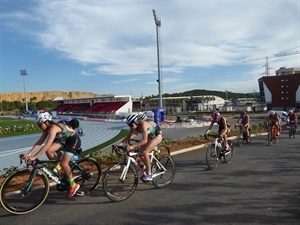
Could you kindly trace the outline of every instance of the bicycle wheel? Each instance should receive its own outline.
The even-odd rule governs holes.
[[[72,174],[75,181],[77,183],[81,186],[80,187],[76,193],[76,195],[78,195],[82,196],[90,194],[92,191],[96,189],[99,183],[101,176],[101,167],[97,161],[95,159],[91,158],[82,158],[75,162],[72,166]]]
[[[49,193],[50,188],[48,178],[43,172],[39,170],[33,178],[31,184],[29,180],[32,170],[25,168],[17,171],[6,178],[2,184],[0,191],[0,201],[5,210],[13,214],[24,214],[29,213],[35,210],[43,204],[47,197]]]
[[[176,168],[175,169],[175,164],[171,156],[167,154],[163,154],[165,155],[161,155],[157,157],[158,162],[154,160],[152,164],[152,168],[153,184],[158,188],[164,188],[168,186],[172,181],[174,179]],[[162,172],[164,172],[162,174],[158,175],[158,174]]]
[[[206,163],[208,167],[211,170],[218,166],[219,159],[218,155],[219,155],[216,148],[213,144],[211,144],[207,147],[206,156]]]
[[[160,144],[156,147],[158,147],[157,151],[155,152],[155,156],[157,157],[161,155],[167,154],[170,155],[170,151],[169,147],[165,144]]]
[[[125,175],[125,179],[122,179],[122,174],[124,169],[126,169],[126,163],[120,162],[109,167],[106,172],[103,181],[103,189],[105,194],[111,201],[118,202],[123,201],[129,198],[134,192],[138,184],[138,173],[135,168],[132,164],[130,164],[128,169]]]
[[[229,151],[225,151],[224,155],[223,157],[226,163],[230,163],[233,157],[233,150],[234,152],[233,144],[230,142],[228,142],[229,146]]]
[[[243,132],[240,128],[240,130],[237,136],[237,144],[240,148],[242,146],[244,141],[243,142],[244,138]]]
[[[268,142],[268,146],[272,145],[271,144],[271,135],[272,127],[269,127],[268,130],[268,137],[267,135]]]

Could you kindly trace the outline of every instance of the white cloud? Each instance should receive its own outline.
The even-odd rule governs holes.
[[[155,84],[157,73],[156,33],[152,9],[156,10],[157,16],[161,19],[162,25],[160,30],[161,50],[160,54],[165,91],[178,90],[188,90],[189,88],[210,89],[214,88],[240,91],[258,89],[257,80],[259,74],[265,70],[259,66],[264,65],[264,60],[242,63],[244,59],[259,57],[275,54],[281,51],[300,46],[299,21],[300,2],[292,0],[219,1],[84,1],[41,1],[26,3],[33,5],[27,9],[19,8],[15,10],[7,11],[3,15],[5,26],[17,33],[22,33],[30,36],[42,49],[83,66],[81,74],[86,77],[102,76],[124,76],[140,77],[136,80],[144,81],[146,85]],[[285,56],[270,62],[273,68],[284,66],[296,67],[300,65],[299,57]],[[241,74],[253,74],[243,80]],[[122,82],[131,81],[136,79],[122,79]],[[224,73],[230,81],[224,80]],[[174,79],[175,74],[180,75]],[[246,68],[242,72],[241,67]]]

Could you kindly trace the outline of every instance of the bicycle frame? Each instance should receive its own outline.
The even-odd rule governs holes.
[[[134,157],[134,156],[138,156],[142,154],[141,153],[135,152],[131,152],[127,153],[128,157],[127,156],[127,161],[126,165],[123,170],[120,179],[120,181],[124,181],[126,177],[128,169],[131,163],[133,163],[138,170],[139,168],[139,171],[145,172],[143,168],[138,164]],[[154,150],[147,154],[150,156],[150,162],[152,163],[154,159],[161,170],[162,168],[162,172],[153,174],[152,176],[153,178],[158,176],[164,173],[165,173],[166,170],[162,164],[158,161],[154,155]]]
[[[28,180],[26,185],[24,189],[25,194],[30,191],[33,181],[34,178],[38,172],[40,170],[44,172],[50,180],[54,181],[55,183],[60,185],[62,184],[67,186],[67,184],[62,181],[59,177],[47,168],[45,164],[50,163],[56,163],[60,161],[56,160],[38,160],[37,158],[37,160],[31,163],[32,164],[27,164],[27,168],[32,165],[33,169]],[[74,161],[70,161],[74,164],[76,163]],[[78,164],[78,168],[80,168]]]

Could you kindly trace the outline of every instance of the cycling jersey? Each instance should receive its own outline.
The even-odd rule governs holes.
[[[152,139],[160,134],[161,134],[161,132],[160,128],[156,123],[152,122],[148,122],[150,125],[148,129],[147,127],[148,138],[151,139]],[[136,129],[138,133],[141,133],[140,126],[137,126],[137,129]],[[145,122],[143,121],[139,121],[139,124]]]
[[[66,128],[66,124],[68,124],[64,121],[61,121],[56,124],[63,129],[62,130],[62,131],[56,135],[54,142],[58,143],[65,151],[73,153],[81,146],[81,141],[78,134],[74,131],[70,131]]]
[[[223,117],[221,117],[218,123],[217,121],[218,126],[219,124],[219,131],[218,129],[219,132],[225,129],[227,129],[227,123],[225,128],[224,126],[224,123],[222,122],[226,119]]]
[[[296,114],[292,114],[288,116],[288,118],[290,121],[291,122],[295,122],[296,118]]]

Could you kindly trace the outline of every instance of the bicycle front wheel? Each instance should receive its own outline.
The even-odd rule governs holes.
[[[25,168],[17,171],[6,178],[2,184],[0,191],[0,202],[4,209],[13,214],[24,214],[29,213],[35,210],[43,204],[47,197],[49,193],[50,188],[47,176],[42,172],[38,171],[31,181],[29,181],[32,170]]]
[[[76,193],[76,195],[78,195],[82,196],[90,194],[92,191],[96,189],[99,183],[101,176],[101,167],[97,161],[95,159],[91,158],[82,158],[75,162],[72,166],[72,174],[75,181],[77,183],[81,186],[80,187]]]
[[[237,144],[240,148],[243,144],[244,142],[244,135],[242,131],[243,130],[240,130],[237,136]]]
[[[213,169],[218,166],[219,159],[218,155],[219,155],[216,148],[213,144],[211,144],[207,147],[206,156],[206,163],[208,167],[208,169],[212,170]]]
[[[171,156],[167,154],[163,155],[161,155],[157,158],[158,162],[154,160],[152,164],[152,168],[153,184],[158,188],[164,188],[168,186],[172,181],[174,178],[176,169],[175,168],[175,164]]]
[[[229,146],[229,150],[228,148],[229,151],[225,151],[224,155],[224,159],[226,163],[230,163],[233,157],[233,149],[234,151],[233,144],[229,142],[228,141]]]
[[[106,172],[103,181],[103,189],[105,194],[111,201],[118,202],[123,201],[129,198],[134,192],[135,191],[138,184],[138,173],[135,168],[131,163],[128,168],[127,170],[127,164],[122,162],[109,166]]]

